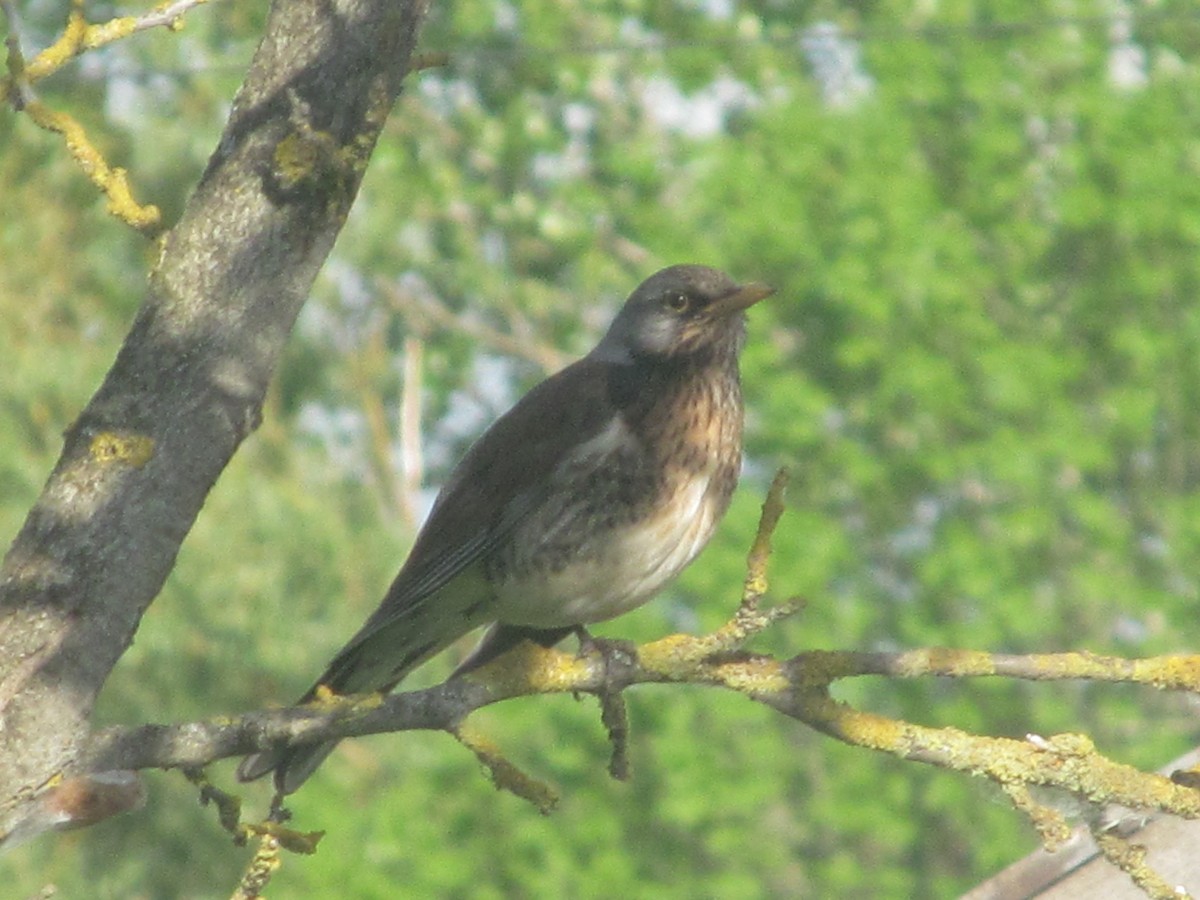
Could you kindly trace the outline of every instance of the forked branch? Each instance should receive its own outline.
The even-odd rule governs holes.
[[[1084,734],[1030,735],[1024,740],[976,735],[954,728],[932,728],[857,710],[831,697],[830,686],[840,679],[867,675],[899,678],[1000,676],[1042,681],[1076,679],[1128,683],[1200,693],[1200,656],[1178,656],[1133,660],[1074,653],[1016,656],[944,648],[892,653],[811,651],[783,660],[743,650],[749,639],[801,607],[798,601],[761,608],[768,586],[766,567],[772,533],[783,510],[784,473],[773,482],[749,559],[742,601],[733,619],[714,633],[702,636],[674,635],[640,646],[600,642],[578,656],[526,644],[474,674],[430,689],[386,697],[347,698],[310,707],[248,713],[242,716],[181,725],[110,729],[97,735],[83,765],[94,770],[191,767],[269,747],[390,731],[434,729],[457,733],[488,767],[499,785],[535,801],[544,812],[552,805],[552,791],[509,765],[496,748],[460,727],[471,711],[521,696],[572,692],[612,696],[643,682],[704,684],[733,690],[843,742],[992,780],[1033,823],[1049,850],[1062,841],[1068,830],[1063,815],[1033,799],[1029,787],[1058,788],[1097,812],[1108,803],[1200,819],[1200,792],[1186,784],[1107,759]],[[1162,896],[1163,881],[1151,871],[1133,846],[1105,835],[1099,846],[1151,897]]]

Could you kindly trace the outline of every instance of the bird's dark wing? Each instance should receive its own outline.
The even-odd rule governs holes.
[[[609,387],[613,364],[586,357],[538,385],[487,430],[462,459],[439,496],[406,561],[377,610],[329,664],[323,675],[299,702],[312,701],[323,684],[339,694],[388,689],[416,665],[489,618],[485,606],[490,596],[480,560],[544,499],[553,472],[583,442],[603,432],[616,412]],[[277,789],[286,794],[296,790],[337,744],[336,740],[284,750],[269,750],[248,756],[239,767],[238,778],[247,782],[274,770]],[[472,658],[477,666],[526,637],[551,645],[571,629],[521,632],[496,630]]]
[[[515,406],[493,424],[467,452],[440,493],[406,561],[376,612],[348,645],[347,649],[413,614],[431,596],[502,541],[528,511],[541,502],[552,473],[577,446],[604,431],[616,413],[610,390],[612,364],[585,357],[533,388]]]

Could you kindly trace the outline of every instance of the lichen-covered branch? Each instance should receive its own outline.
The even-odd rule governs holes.
[[[156,206],[139,204],[133,195],[126,172],[123,168],[110,166],[91,140],[82,125],[68,113],[52,109],[40,100],[30,98],[24,105],[24,111],[40,128],[63,135],[68,150],[88,178],[106,196],[108,213],[151,239],[157,237],[162,231],[161,213]]]
[[[931,648],[897,653],[818,651],[800,654],[791,662],[817,681],[869,675],[908,678],[935,676],[950,677],[1006,677],[1034,681],[1085,680],[1139,684],[1160,689],[1200,691],[1200,655],[1173,655],[1141,659],[1130,659],[1077,652],[1045,654],[1015,655],[945,648]]]
[[[56,72],[69,62],[86,52],[128,37],[133,34],[158,27],[164,27],[177,32],[183,25],[183,17],[191,10],[210,0],[170,0],[139,16],[126,16],[116,17],[101,23],[91,24],[86,20],[84,0],[72,0],[65,28],[57,40],[24,64],[22,77],[29,84],[33,84]],[[10,70],[10,77],[0,82],[0,102],[9,102],[18,85]]]
[[[1171,885],[1149,866],[1146,860],[1147,852],[1145,847],[1137,844],[1113,832],[1094,826],[1090,830],[1097,847],[1104,858],[1127,874],[1135,884],[1152,900],[1187,900],[1191,895],[1181,886]]]
[[[499,749],[461,724],[474,710],[498,702],[535,694],[588,692],[612,703],[633,684],[670,682],[708,685],[733,690],[846,743],[994,781],[1034,826],[1049,850],[1060,844],[1070,832],[1064,814],[1034,798],[1030,787],[1058,789],[1097,811],[1109,803],[1200,819],[1200,792],[1185,783],[1109,760],[1082,734],[1030,735],[1024,740],[973,735],[956,728],[932,728],[857,710],[832,698],[829,689],[837,679],[880,674],[898,678],[1007,676],[1034,680],[1093,679],[1200,692],[1200,657],[1185,656],[1130,660],[1074,653],[1019,657],[981,652],[934,649],[902,653],[808,652],[784,661],[742,650],[748,640],[800,606],[797,602],[760,609],[768,588],[766,567],[772,533],[781,513],[786,474],[781,472],[771,487],[751,552],[742,602],[732,620],[710,636],[673,635],[642,646],[611,642],[588,642],[578,656],[526,644],[470,676],[426,690],[386,697],[328,698],[310,707],[262,712],[185,725],[111,729],[96,736],[84,761],[97,770],[192,766],[273,746],[390,731],[437,729],[453,733],[484,763],[498,786],[528,799],[546,813],[557,799],[552,789],[508,763]],[[1137,846],[1097,830],[1101,851],[1153,898],[1165,884],[1147,865]],[[609,711],[606,720],[618,758],[624,749],[623,725]]]
[[[134,197],[125,169],[109,165],[80,122],[68,113],[53,109],[35,96],[31,85],[60,69],[68,62],[83,53],[141,31],[156,27],[180,28],[184,14],[209,0],[172,0],[141,16],[118,17],[99,24],[89,24],[86,19],[83,0],[73,0],[65,28],[57,40],[30,60],[25,60],[20,43],[16,12],[9,0],[3,0],[0,5],[10,25],[6,42],[8,75],[0,81],[0,101],[26,113],[40,128],[63,136],[68,150],[86,175],[107,197],[109,213],[147,236],[156,238],[162,229],[161,214],[156,206],[139,204]]]

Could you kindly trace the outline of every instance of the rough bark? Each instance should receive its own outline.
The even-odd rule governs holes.
[[[369,154],[399,90],[428,0],[277,0],[223,136],[179,222],[166,237],[143,304],[104,384],[67,432],[62,455],[0,569],[0,838],[22,822],[39,791],[60,774],[71,772],[88,740],[93,702],[169,572],[208,492],[240,444],[258,423],[263,397],[293,323],[354,199]]]

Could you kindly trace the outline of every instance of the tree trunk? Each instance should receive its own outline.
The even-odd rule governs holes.
[[[301,306],[350,209],[371,151],[401,86],[428,0],[277,0],[224,134],[180,220],[165,238],[143,305],[103,385],[67,432],[63,454],[3,563],[0,573],[0,837],[21,831],[57,774],[69,774],[88,735],[94,700],[170,571],[208,492],[243,439],[257,426],[265,390]]]

